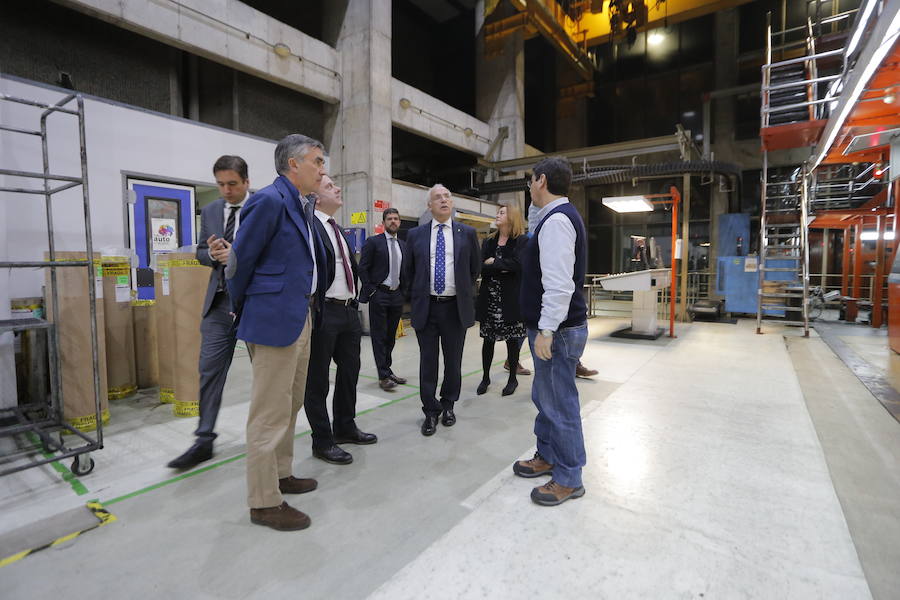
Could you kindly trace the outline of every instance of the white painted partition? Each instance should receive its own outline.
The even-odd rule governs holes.
[[[94,248],[127,246],[126,196],[123,183],[126,173],[163,181],[192,182],[215,185],[211,169],[215,159],[224,154],[238,154],[248,161],[251,184],[255,189],[268,184],[275,178],[273,159],[275,142],[95,98],[85,98],[87,154]],[[0,193],[0,217],[5,210],[7,218],[0,219],[0,260],[40,260],[47,245],[43,196]],[[49,119],[51,173],[80,176],[77,118],[57,113]],[[80,187],[55,195],[53,212],[56,246],[59,250],[84,250],[83,212]],[[40,138],[4,132],[0,136],[0,163],[5,170],[42,171]],[[39,270],[18,270],[0,280],[0,306],[9,308],[9,298],[41,295],[44,274]],[[64,91],[8,77],[0,77],[0,93],[52,103],[64,97]],[[0,124],[29,129],[38,129],[40,109],[2,102],[0,106]],[[41,188],[40,180],[6,177],[6,186]]]

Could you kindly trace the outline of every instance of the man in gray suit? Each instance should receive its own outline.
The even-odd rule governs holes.
[[[202,312],[201,332],[202,340],[199,364],[200,386],[200,415],[195,442],[185,453],[168,463],[169,468],[189,469],[212,457],[215,425],[227,376],[236,342],[236,331],[231,303],[225,283],[225,266],[230,255],[231,244],[240,225],[240,212],[249,195],[248,166],[241,157],[226,155],[219,158],[213,166],[214,177],[222,197],[214,201],[202,209],[200,239],[196,252],[197,260],[212,268]]]

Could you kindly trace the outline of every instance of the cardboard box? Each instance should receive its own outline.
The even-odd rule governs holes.
[[[175,403],[175,368],[174,307],[171,292],[169,267],[160,264],[155,274],[156,305],[156,338],[159,398],[162,403]]]
[[[59,347],[60,375],[63,417],[74,427],[82,431],[91,431],[97,427],[90,321],[88,271],[85,267],[67,267],[56,269],[59,320],[54,321],[51,288],[51,269],[46,269],[46,302],[48,319],[55,322]],[[97,298],[96,305],[96,322],[98,350],[98,366],[100,389],[101,419],[104,424],[109,420],[107,389],[106,352],[104,331],[105,325],[103,300],[102,269],[99,252],[93,255],[94,265],[90,272],[95,281]],[[56,261],[86,260],[86,252],[57,251]],[[49,254],[45,252],[45,260],[49,260]]]

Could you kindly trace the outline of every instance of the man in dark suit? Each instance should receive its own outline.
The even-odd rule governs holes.
[[[213,456],[213,442],[217,436],[214,431],[228,371],[231,363],[236,341],[236,335],[230,299],[225,284],[224,269],[229,257],[231,244],[240,226],[240,213],[249,195],[248,166],[240,156],[220,156],[213,166],[213,172],[221,197],[201,210],[201,228],[196,254],[198,261],[212,269],[202,310],[200,358],[199,362],[200,392],[199,404],[200,416],[194,444],[184,453],[167,464],[170,468],[189,469]]]
[[[246,342],[252,359],[253,383],[247,425],[247,480],[251,522],[281,530],[295,530],[309,527],[310,517],[285,503],[282,494],[310,492],[318,486],[316,480],[295,478],[292,473],[295,424],[305,393],[315,295],[320,284],[317,270],[324,267],[324,251],[314,225],[314,202],[306,197],[317,191],[325,170],[324,148],[320,142],[299,134],[290,134],[280,141],[275,150],[275,166],[279,176],[273,183],[252,195],[243,209],[241,230],[236,238],[226,270],[227,283],[237,321],[237,336]]]
[[[440,183],[429,189],[428,206],[432,214],[432,221],[409,230],[406,244],[409,257],[405,264],[410,290],[413,327],[416,331],[420,352],[420,394],[425,416],[421,431],[424,436],[434,435],[439,415],[444,426],[455,425],[454,403],[458,400],[461,386],[461,363],[466,330],[474,324],[474,285],[480,270],[480,252],[475,229],[452,220],[453,202],[451,192]],[[437,397],[438,346],[443,349],[444,373],[439,401]]]
[[[362,332],[357,301],[359,283],[355,258],[342,231],[333,216],[342,205],[341,188],[335,185],[331,178],[326,175],[321,180],[317,196],[314,224],[323,243],[325,258],[322,267],[323,278],[319,297],[322,301],[312,335],[312,344],[306,388],[305,409],[312,431],[312,455],[331,464],[351,464],[353,456],[336,444],[375,444],[378,438],[373,434],[360,431],[355,423],[356,409],[356,390],[360,366],[360,344]],[[333,425],[329,418],[326,401],[329,389],[329,368],[333,358],[337,367],[333,400]]]
[[[396,334],[403,308],[403,259],[406,254],[406,244],[397,237],[400,226],[400,215],[396,208],[388,208],[383,213],[384,233],[368,238],[363,246],[359,267],[359,275],[363,285],[360,296],[360,302],[369,304],[370,337],[381,389],[387,391],[393,390],[399,384],[405,384],[407,380],[393,373],[391,356],[396,340]]]

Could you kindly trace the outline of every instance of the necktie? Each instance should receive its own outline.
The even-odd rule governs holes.
[[[301,197],[301,201],[302,211],[309,227],[312,228],[313,218],[314,214],[315,200],[315,196],[309,197]]]
[[[390,289],[393,290],[397,289],[399,282],[400,258],[397,238],[393,237],[389,237],[390,244],[390,262],[389,285]]]
[[[352,273],[347,257],[344,250],[344,244],[341,243],[342,234],[335,221],[333,218],[329,218],[328,222],[334,231],[336,244],[338,248],[340,255],[346,281],[348,289],[351,293],[355,292]]]
[[[233,239],[236,221],[236,214],[241,208],[237,206],[231,206],[225,230],[223,237],[228,243],[232,243]]]
[[[434,285],[435,292],[439,295],[443,293],[445,289],[445,261],[446,245],[443,230],[445,224],[439,224],[436,237],[435,252],[435,262]]]

